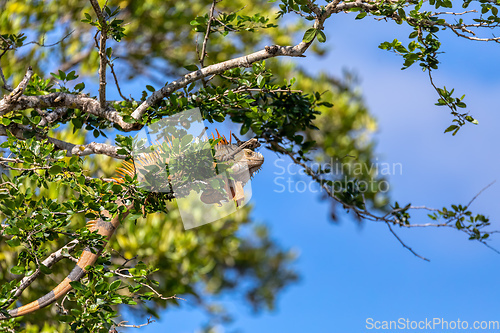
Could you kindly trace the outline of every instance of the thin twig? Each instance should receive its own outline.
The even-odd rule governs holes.
[[[99,78],[99,100],[101,108],[104,109],[106,108],[106,69],[107,63],[106,48],[106,44],[108,27],[105,18],[97,0],[90,0],[93,8],[98,18],[100,25],[100,31],[99,54],[100,59]]]
[[[475,200],[478,196],[479,196],[486,190],[494,184],[496,183],[496,180],[492,182],[478,192],[470,201],[467,205],[467,207],[471,207],[470,206]]]
[[[429,262],[430,260],[422,256],[417,253],[410,247],[404,243],[394,231],[391,226],[389,222],[385,222],[388,227],[390,231],[394,236],[400,243],[403,247],[407,249],[413,254],[419,258]]]
[[[127,321],[122,321],[116,325],[116,327],[120,327],[135,328],[140,328],[148,325],[155,322],[155,320],[151,320],[152,316],[148,318],[146,323],[138,325],[135,325],[125,324],[129,322]]]
[[[59,44],[62,42],[72,34],[76,30],[72,30],[72,31],[68,33],[60,40],[54,43],[47,45],[44,42],[44,36],[41,43],[35,41],[31,41],[22,45],[23,46],[33,44],[37,45],[41,47],[51,47]]]
[[[437,12],[429,15],[429,17],[431,17],[441,15],[463,15],[469,13],[477,13],[477,10],[467,10],[469,11],[459,12],[461,13],[449,12]]]
[[[12,92],[13,88],[9,85],[8,85],[2,69],[0,65],[0,76],[3,82],[2,88],[10,92]]]
[[[138,284],[143,286],[149,289],[159,298],[163,300],[177,299],[187,301],[184,299],[176,296],[176,295],[165,297],[148,284],[141,282],[137,282]],[[125,274],[120,271],[124,270],[125,269],[119,269],[115,270],[110,271],[117,275],[126,278],[134,278],[134,276],[129,273],[130,274]],[[147,277],[143,276],[141,276],[145,278]]]
[[[209,14],[209,18],[205,35],[200,56],[200,64],[202,69],[204,66],[204,60],[206,56],[206,50],[212,22],[214,19],[214,15],[215,5],[216,5],[218,1],[217,0],[213,0],[210,10]]]
[[[114,64],[110,61],[108,61],[108,64],[110,68],[112,74],[114,78],[117,89],[119,94],[125,101],[129,101],[129,99],[124,96],[121,91],[117,76],[116,75],[114,68]]]

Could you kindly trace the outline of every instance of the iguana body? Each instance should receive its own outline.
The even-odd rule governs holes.
[[[242,144],[238,139],[238,145],[231,144],[224,139],[223,142],[215,147],[216,153],[216,159],[223,161],[228,161],[233,162],[231,167],[233,179],[228,181],[225,187],[227,193],[229,194],[229,198],[223,198],[219,192],[215,191],[206,191],[201,194],[201,200],[207,204],[214,204],[226,200],[234,200],[238,206],[244,197],[243,187],[248,180],[248,175],[252,176],[262,165],[264,160],[262,155],[252,150],[258,145],[257,141],[253,139]],[[8,311],[9,316],[5,316],[0,313],[0,320],[26,315],[51,304],[63,296],[72,289],[70,282],[79,281],[86,273],[85,267],[94,265],[101,252],[93,253],[90,248],[85,248],[82,253],[75,267],[63,281],[50,292],[36,300],[28,304]],[[124,212],[114,217],[109,221],[105,221],[101,219],[94,220],[87,223],[87,228],[91,231],[97,231],[98,234],[104,236],[109,240],[122,221],[129,213],[134,204],[129,204]],[[124,162],[124,165],[117,171],[123,175],[126,174],[133,176],[135,171],[132,163]],[[112,218],[106,210],[103,215],[109,218]],[[113,178],[119,182],[123,182],[123,178]],[[121,206],[126,204],[120,202]]]

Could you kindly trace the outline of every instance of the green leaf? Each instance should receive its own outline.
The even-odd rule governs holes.
[[[318,30],[314,28],[307,29],[303,37],[303,42],[308,43],[312,41],[316,35]]]
[[[243,135],[247,133],[249,131],[251,123],[249,122],[245,122],[242,126],[240,130],[240,134]]]
[[[121,297],[115,297],[113,298],[112,298],[111,302],[114,304],[122,304],[122,300]]]
[[[59,75],[58,73],[60,79],[62,80],[66,80],[66,74],[61,70],[58,71]]]
[[[326,42],[326,36],[323,31],[319,30],[318,31],[318,37],[317,37],[319,42],[322,43]]]
[[[257,84],[260,88],[264,88],[263,87],[265,83],[264,76],[260,74],[257,77]]]
[[[465,119],[469,122],[477,125],[478,124],[478,120],[468,115],[468,116],[465,117]]]
[[[112,282],[109,286],[109,290],[111,291],[115,290],[119,288],[121,284],[121,280],[116,280]]]
[[[76,85],[75,85],[74,89],[79,92],[83,90],[85,87],[85,83],[81,82],[83,83],[80,83]]]
[[[40,270],[43,274],[48,275],[52,273],[52,270],[46,266],[42,264],[40,264]]]
[[[154,87],[150,85],[146,85],[146,89],[150,91],[150,92],[154,92],[155,90],[155,88]]]
[[[85,290],[86,288],[81,282],[77,281],[74,281],[70,282],[70,284],[71,285],[73,289],[78,290]]]
[[[16,266],[12,267],[10,271],[11,273],[16,275],[20,275],[24,274],[25,270],[24,267],[19,266]]]
[[[445,133],[450,132],[454,130],[459,128],[459,126],[455,125],[451,125],[443,132]]]
[[[360,12],[356,17],[355,19],[357,20],[362,19],[367,16],[367,12]]]
[[[124,122],[129,123],[131,124],[136,122],[136,121],[133,117],[128,115],[124,115],[123,118]]]
[[[193,64],[189,65],[184,66],[185,69],[191,71],[197,71],[198,69],[199,68],[195,65]]]
[[[61,79],[59,75],[51,72],[50,75],[51,75],[56,79],[60,80]]]
[[[51,175],[55,175],[59,173],[61,173],[62,169],[61,166],[57,165],[52,165],[54,166],[50,167],[49,172]]]
[[[66,75],[66,79],[67,81],[74,80],[74,79],[78,78],[78,75],[74,74],[76,73],[74,70],[72,71]]]
[[[294,138],[295,143],[300,144],[303,140],[304,139],[303,136],[299,135],[296,135]]]
[[[16,247],[20,245],[20,239],[16,237],[14,238],[10,239],[12,240],[7,240],[6,243],[11,247]]]

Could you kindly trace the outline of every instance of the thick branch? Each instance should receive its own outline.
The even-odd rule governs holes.
[[[116,152],[120,149],[119,147],[101,143],[92,142],[85,145],[77,145],[56,139],[52,138],[48,138],[48,141],[54,144],[59,149],[67,151],[67,156],[77,155],[80,156],[85,156],[95,154],[100,154],[109,156],[115,158],[120,159],[124,159],[127,157],[125,155],[121,155]]]
[[[92,142],[85,145],[77,145],[67,142],[50,137],[45,137],[38,133],[35,133],[35,137],[39,140],[45,139],[45,138],[57,148],[62,150],[66,150],[68,156],[76,155],[79,156],[85,156],[93,154],[101,154],[120,159],[125,159],[127,156],[118,154],[119,147],[101,143]],[[7,130],[17,138],[24,141],[29,136],[31,131],[29,128],[20,126],[16,124],[11,124],[7,126],[0,125],[0,136],[8,136]]]
[[[194,82],[208,76],[221,73],[232,68],[243,67],[251,67],[253,63],[279,56],[302,57],[305,52],[312,42],[302,42],[294,46],[266,46],[264,50],[258,51],[251,54],[208,66],[199,70],[190,73],[156,91],[132,113],[132,117],[137,120],[141,119],[149,107],[151,107],[164,98],[169,96],[172,92],[185,87]],[[118,112],[107,104],[105,108],[101,108],[101,102],[82,94],[78,95],[59,92],[41,96],[19,96],[15,101],[3,99],[0,103],[0,117],[12,111],[30,108],[39,108],[41,109],[62,107],[77,108],[84,112],[94,115],[107,120],[121,127],[126,132],[140,129],[143,125],[126,123]]]
[[[270,46],[266,46],[264,50],[255,52],[248,55],[225,61],[217,64],[211,65],[196,71],[192,72],[152,93],[152,95],[135,110],[131,116],[138,121],[144,115],[148,108],[153,106],[162,99],[169,96],[172,92],[185,87],[194,82],[208,76],[215,74],[219,74],[230,69],[240,67],[251,67],[253,63],[279,56],[302,57],[304,53],[312,42],[306,43],[302,42],[295,46],[280,46],[276,45]]]
[[[118,125],[125,131],[130,131],[139,129],[141,126],[138,124],[130,124],[125,122],[120,114],[116,110],[109,106],[104,109],[100,108],[100,103],[95,99],[82,94],[76,95],[67,93],[57,92],[46,95],[34,96],[20,96],[17,100],[10,103],[6,103],[4,98],[0,103],[0,117],[12,111],[23,110],[30,108],[38,108],[42,109],[63,107],[80,109],[82,111],[110,121],[111,122]]]

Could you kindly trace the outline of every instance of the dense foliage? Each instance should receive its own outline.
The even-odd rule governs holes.
[[[311,75],[289,63],[280,62],[282,57],[302,57],[308,53],[325,54],[322,44],[332,39],[324,33],[324,22],[333,15],[355,12],[356,19],[379,18],[412,27],[408,42],[396,40],[381,43],[380,47],[403,56],[403,69],[418,64],[428,76],[438,95],[437,105],[449,107],[453,120],[445,132],[457,133],[466,123],[479,123],[465,109],[464,97],[455,97],[454,90],[435,86],[432,74],[439,67],[440,31],[449,30],[461,38],[499,42],[497,37],[477,37],[481,30],[498,27],[498,3],[484,0],[459,2],[466,11],[460,13],[450,1],[332,1],[286,0],[276,3],[261,1],[107,1],[0,1],[0,135],[2,139],[0,198],[1,235],[0,252],[0,309],[4,312],[10,306],[36,299],[65,277],[84,246],[100,246],[102,237],[85,229],[85,220],[97,218],[104,210],[117,215],[124,209],[115,202],[118,198],[134,200],[134,211],[123,223],[105,253],[82,281],[73,284],[74,290],[58,304],[23,318],[0,322],[1,330],[104,332],[124,325],[116,317],[122,307],[129,306],[136,311],[157,316],[160,309],[181,303],[174,295],[196,302],[220,319],[227,319],[227,313],[210,302],[210,296],[243,289],[249,304],[256,310],[271,309],[280,291],[298,278],[292,267],[293,254],[274,242],[263,225],[249,227],[251,206],[225,219],[185,232],[172,198],[136,189],[132,178],[122,185],[102,180],[113,175],[121,160],[130,158],[133,135],[144,126],[197,106],[208,123],[232,122],[240,125],[240,134],[256,137],[264,146],[304,168],[305,172],[322,187],[332,204],[332,216],[335,220],[340,207],[353,212],[359,219],[384,222],[394,234],[394,227],[410,227],[411,205],[392,204],[380,185],[386,179],[367,168],[359,172],[347,167],[339,174],[321,166],[333,159],[344,164],[371,164],[374,149],[369,135],[377,126],[348,77],[337,79],[326,73]],[[475,215],[464,204],[434,211],[430,217],[437,224],[464,231],[470,239],[486,242],[488,219],[481,214]],[[358,186],[364,181],[375,185],[368,188]],[[44,261],[57,252],[57,260]]]

